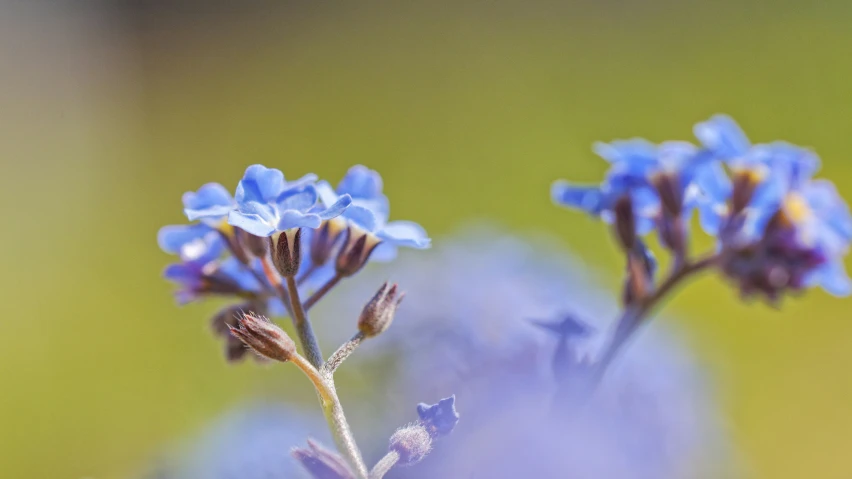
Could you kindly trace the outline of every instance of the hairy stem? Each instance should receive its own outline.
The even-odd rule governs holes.
[[[351,339],[340,346],[329,358],[324,365],[322,369],[323,374],[332,375],[336,370],[357,348],[365,338],[364,334],[359,331]]]
[[[334,276],[316,291],[304,302],[303,307],[305,311],[309,310],[321,299],[335,286],[341,281],[343,277],[339,274],[335,274]]]
[[[293,277],[287,277],[286,280],[290,303],[293,315],[293,322],[298,334],[300,342],[307,358],[314,367],[321,368],[324,362],[322,354],[316,337],[314,333],[310,322],[300,300],[297,283]]]
[[[395,451],[390,451],[374,466],[369,475],[369,479],[382,479],[394,466],[398,462],[400,458],[399,454]]]
[[[344,414],[342,406],[337,396],[332,383],[328,382],[331,387],[333,401],[323,404],[323,411],[334,438],[336,444],[338,449],[344,456],[359,478],[364,479],[368,477],[366,466]]]

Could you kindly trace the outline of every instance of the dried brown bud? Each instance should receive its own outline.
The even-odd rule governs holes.
[[[354,225],[351,225],[347,228],[343,246],[338,254],[336,261],[336,270],[339,275],[346,277],[356,274],[367,262],[372,253],[381,241],[378,237]]]
[[[432,436],[428,430],[420,423],[417,423],[398,429],[391,437],[389,441],[389,451],[395,451],[399,456],[398,465],[402,466],[415,464],[420,461],[431,451],[432,445]]]
[[[238,318],[236,327],[228,326],[231,334],[253,350],[259,355],[270,359],[284,362],[289,360],[296,352],[296,346],[292,339],[279,327],[265,317],[251,313],[245,313]]]
[[[226,359],[230,362],[239,362],[244,358],[249,350],[246,348],[242,341],[230,333],[230,328],[238,326],[238,321],[241,316],[247,312],[252,312],[259,315],[265,314],[265,304],[259,302],[247,302],[228,306],[222,309],[213,316],[211,320],[211,328],[216,336],[221,337],[224,342],[224,351]],[[259,361],[266,361],[261,356],[253,355]]]
[[[375,295],[364,307],[358,321],[358,328],[365,336],[370,337],[380,334],[389,327],[394,317],[397,308],[404,296],[404,293],[399,293],[396,284],[390,285],[386,281]]]
[[[313,479],[353,479],[355,478],[344,459],[337,454],[326,449],[313,440],[308,439],[308,448],[295,448],[290,452],[293,456],[305,469],[310,474]]]
[[[659,173],[651,180],[658,193],[663,210],[666,216],[675,217],[680,216],[683,209],[683,197],[680,185],[681,180],[679,175],[672,173]]]
[[[273,263],[279,273],[284,277],[292,277],[296,275],[299,269],[301,262],[301,228],[293,230],[286,230],[275,234],[269,238],[270,249],[272,253],[272,257]]]

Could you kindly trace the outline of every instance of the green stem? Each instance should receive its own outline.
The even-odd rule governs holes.
[[[313,366],[319,369],[323,366],[324,360],[317,339],[313,331],[311,324],[303,307],[299,296],[298,287],[295,278],[291,277],[286,278],[289,301],[292,309],[294,325],[296,329],[303,349],[307,358]]]
[[[395,451],[390,451],[374,466],[369,475],[369,479],[382,479],[396,464],[400,458],[399,454]]]

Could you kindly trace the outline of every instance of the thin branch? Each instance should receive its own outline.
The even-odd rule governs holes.
[[[324,360],[318,342],[306,313],[302,306],[296,282],[292,276],[286,278],[290,304],[292,306],[293,320],[296,329],[303,349],[308,360],[318,369],[322,367]]]
[[[400,457],[398,452],[392,450],[387,453],[373,468],[370,472],[369,479],[382,479],[394,466],[399,461]]]
[[[344,278],[340,274],[335,274],[331,279],[318,289],[304,302],[303,307],[306,311],[309,310],[321,299],[335,286]]]
[[[351,339],[344,343],[333,353],[322,367],[321,372],[326,375],[332,375],[336,370],[357,348],[364,339],[366,339],[363,333],[359,331]]]

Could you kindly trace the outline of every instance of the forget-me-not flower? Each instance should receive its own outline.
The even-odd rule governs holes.
[[[228,223],[256,236],[268,237],[277,232],[301,227],[318,228],[323,220],[331,219],[341,214],[351,202],[349,195],[342,195],[334,203],[325,205],[319,204],[317,191],[315,186],[316,176],[311,174],[293,182],[287,182],[280,170],[267,168],[262,165],[253,165],[248,167],[236,190],[235,197],[237,208],[229,213]]]

